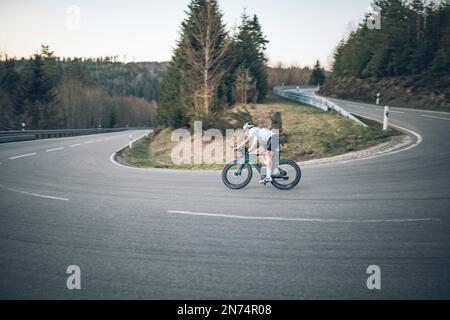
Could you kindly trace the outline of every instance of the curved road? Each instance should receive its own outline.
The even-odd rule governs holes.
[[[377,299],[450,298],[450,114],[393,108],[391,120],[396,124],[416,132],[423,137],[423,142],[410,150],[364,160],[305,167],[301,186],[287,193],[258,185],[255,178],[250,186],[240,191],[229,190],[223,186],[219,172],[197,172],[129,169],[110,162],[111,153],[128,143],[128,133],[112,134],[4,144],[0,145],[0,298],[53,298],[238,299],[366,298]],[[334,100],[349,111],[378,119],[382,118],[382,110],[375,106]],[[67,290],[66,285],[66,267],[77,264],[81,269],[81,290]],[[367,290],[368,265],[378,265],[381,269],[381,290]]]

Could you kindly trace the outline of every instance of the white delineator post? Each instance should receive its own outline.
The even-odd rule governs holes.
[[[385,106],[384,111],[384,117],[383,126],[383,130],[386,131],[388,130],[389,118],[389,107],[387,106]]]
[[[379,105],[380,101],[380,93],[377,93],[376,105]]]
[[[132,134],[130,134],[129,137],[130,142],[129,143],[129,148],[132,149],[133,142],[133,138],[134,138]]]

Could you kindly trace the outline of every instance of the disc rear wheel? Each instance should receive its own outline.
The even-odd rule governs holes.
[[[280,160],[279,166],[278,168],[280,172],[276,175],[272,175],[273,180],[272,183],[273,186],[281,190],[289,190],[297,186],[300,181],[301,177],[301,170],[299,166],[295,162],[291,160]]]

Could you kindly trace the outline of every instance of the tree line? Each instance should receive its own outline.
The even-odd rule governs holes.
[[[160,100],[158,111],[158,118],[161,124],[175,128],[180,127],[190,127],[194,120],[202,120],[212,125],[219,125],[224,111],[229,107],[237,103],[244,103],[260,102],[268,94],[268,79],[267,60],[265,53],[268,42],[256,15],[250,16],[244,11],[239,25],[233,34],[228,33],[223,22],[223,17],[217,0],[192,0],[188,7],[186,20],[182,21],[179,39],[161,85]]]
[[[337,47],[334,57],[333,73],[337,76],[352,76],[360,78],[373,77],[379,78],[420,74],[432,77],[450,75],[450,2],[446,0],[431,2],[423,0],[374,0],[373,4],[381,8],[381,29],[370,29],[367,24],[369,17],[368,14],[355,31],[351,32],[347,39],[342,40]]]
[[[147,126],[156,124],[156,103],[157,93],[149,94],[147,101],[134,92],[115,88],[108,90],[106,75],[112,73],[111,69],[120,68],[119,64],[111,67],[112,62],[107,60],[85,61],[81,59],[62,59],[55,56],[48,46],[42,46],[40,53],[34,55],[29,59],[8,59],[0,62],[0,130],[37,129],[71,129],[103,127]]]
[[[318,59],[312,70],[309,66],[302,67],[294,66],[285,67],[282,63],[279,63],[273,67],[269,68],[268,73],[268,78],[269,88],[282,85],[321,85],[325,83],[327,77],[327,73],[321,65]]]
[[[85,60],[83,63],[88,73],[95,79],[96,83],[105,89],[110,95],[127,96],[133,96],[145,99],[150,102],[159,100],[160,87],[160,83],[163,77],[167,67],[168,62],[150,62],[124,63],[107,61],[97,61]]]

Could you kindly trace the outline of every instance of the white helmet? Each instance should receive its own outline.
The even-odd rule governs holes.
[[[251,122],[247,122],[243,127],[244,130],[248,130],[256,126],[252,123]]]

